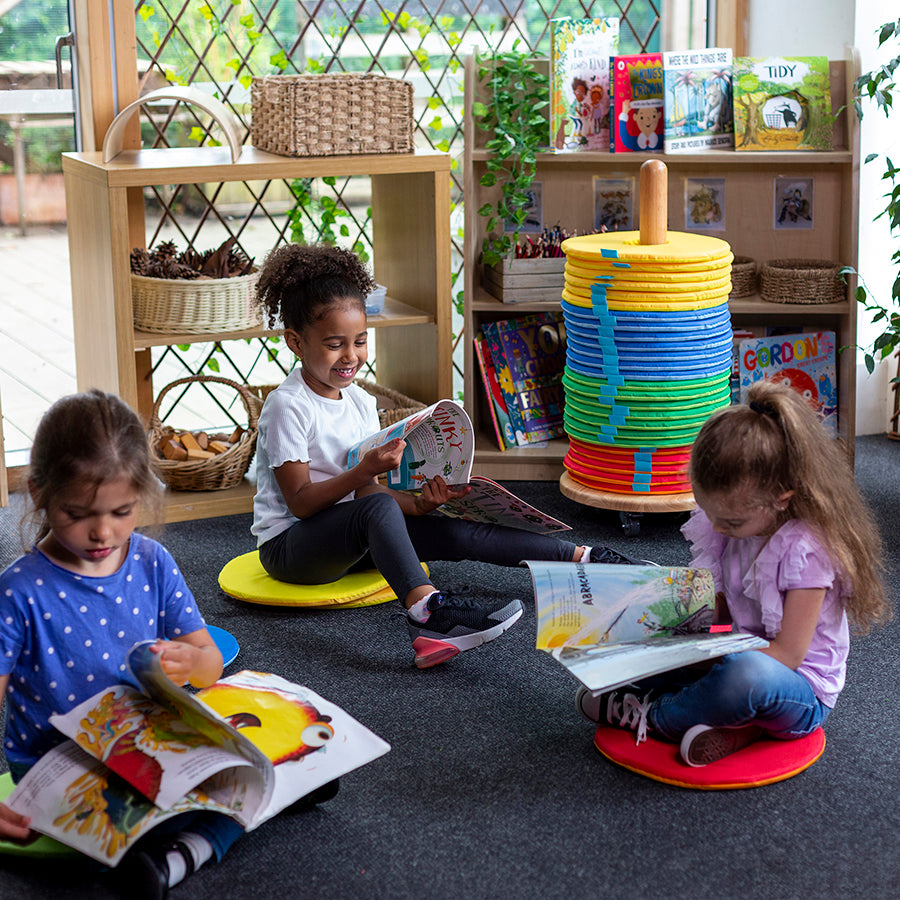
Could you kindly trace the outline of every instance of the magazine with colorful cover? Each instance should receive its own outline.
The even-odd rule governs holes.
[[[473,340],[475,357],[481,373],[487,399],[488,407],[499,449],[503,451],[515,445],[515,438],[494,366],[483,332],[479,332]]]
[[[108,686],[64,715],[51,716],[51,724],[70,739],[53,748],[28,770],[5,802],[9,808],[31,818],[31,828],[112,867],[143,834],[170,817],[192,810],[209,810],[229,815],[250,831],[311,791],[387,753],[389,745],[335,705],[307,688],[268,673],[242,671],[192,695],[166,677],[150,641],[134,645],[125,661],[135,683]]]
[[[836,438],[838,431],[838,406],[836,368],[836,339],[834,331],[821,331],[748,338],[738,341],[737,355],[740,402],[746,402],[747,392],[752,384],[763,379],[783,382],[806,398],[819,415],[827,432]]]
[[[610,83],[609,59],[618,52],[619,18],[607,17],[582,19],[562,18],[551,20],[550,86],[550,145],[561,152],[585,150],[609,152],[609,105]]]
[[[548,440],[564,434],[563,418],[564,396],[562,380],[566,359],[566,340],[562,312],[558,310],[532,314],[496,322],[495,327],[509,371],[518,406],[529,443]]]
[[[663,52],[664,96],[664,145],[667,153],[691,152],[713,149],[732,149],[734,145],[734,130],[732,96],[732,52],[730,48],[708,48],[697,50]]]
[[[611,58],[610,139],[610,151],[615,152],[662,152],[664,148],[664,85],[662,53],[646,53],[640,54],[615,56]]]
[[[739,151],[827,151],[832,149],[832,115],[828,58],[824,56],[796,57],[736,57],[733,61],[733,92],[735,149]]]
[[[503,525],[540,533],[569,530],[569,526],[531,506],[500,485],[485,477],[471,474],[474,450],[474,429],[465,409],[454,400],[442,400],[376,433],[351,449],[348,455],[348,468],[356,465],[369,450],[400,437],[406,444],[401,465],[386,476],[387,486],[397,490],[420,491],[427,480],[439,475],[452,485],[469,485],[467,493],[440,506],[437,511],[451,517],[465,519],[469,521]]]
[[[593,692],[606,691],[658,673],[722,656],[728,653],[765,647],[768,642],[751,634],[732,632],[711,632],[715,607],[715,587],[709,570],[680,567],[613,565],[527,561],[533,582],[537,617],[537,648],[549,653]]]

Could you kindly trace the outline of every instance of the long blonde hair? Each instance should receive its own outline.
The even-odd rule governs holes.
[[[721,409],[704,424],[691,450],[691,482],[703,491],[728,493],[745,488],[759,499],[759,506],[774,505],[776,498],[789,491],[794,491],[784,518],[796,518],[809,524],[816,532],[840,574],[845,587],[845,606],[850,619],[862,634],[892,618],[881,575],[883,570],[881,537],[871,513],[859,491],[845,449],[827,434],[813,408],[793,390],[777,382],[759,381],[749,389],[747,403]]]

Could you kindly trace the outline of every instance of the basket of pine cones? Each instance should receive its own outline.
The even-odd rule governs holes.
[[[135,328],[140,331],[165,334],[201,334],[238,331],[258,326],[261,322],[255,295],[258,272],[252,261],[235,244],[235,237],[230,237],[217,249],[200,254],[190,249],[179,253],[172,241],[163,241],[154,249],[135,248],[130,256],[133,314]]]

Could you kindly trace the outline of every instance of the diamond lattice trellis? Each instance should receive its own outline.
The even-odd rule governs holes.
[[[173,82],[205,87],[229,105],[249,132],[249,87],[252,76],[335,71],[375,72],[412,81],[415,92],[415,130],[417,146],[433,147],[459,157],[462,152],[462,61],[474,48],[517,49],[548,55],[550,20],[557,17],[619,16],[621,53],[658,50],[660,0],[608,0],[601,2],[554,0],[433,0],[429,2],[374,0],[211,0],[202,4],[179,0],[139,0],[136,7],[136,38],[145,89]],[[194,185],[147,188],[147,246],[168,238],[202,252],[232,235],[249,256],[259,258],[281,241],[333,239],[369,258],[372,249],[366,177],[237,185]],[[248,341],[245,346],[198,344],[155,350],[154,368],[165,381],[210,367],[246,384],[279,382],[289,362],[270,341]],[[148,109],[142,123],[145,147],[215,142],[215,128],[180,105],[157,113]],[[462,285],[462,182],[458,165],[452,175],[453,285]],[[462,385],[460,354],[454,352],[455,384]],[[456,348],[462,339],[460,314],[454,324]],[[461,309],[461,291],[454,288],[457,310]]]

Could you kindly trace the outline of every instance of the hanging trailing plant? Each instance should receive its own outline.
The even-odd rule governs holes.
[[[482,247],[482,263],[491,266],[511,256],[533,200],[531,188],[535,175],[536,152],[548,146],[548,123],[544,110],[548,107],[549,83],[548,77],[534,68],[531,54],[516,51],[517,41],[510,52],[496,52],[476,58],[477,73],[484,90],[485,102],[477,101],[472,105],[477,126],[489,135],[484,148],[490,152],[480,184],[485,187],[500,186],[500,196],[496,204],[485,203],[477,213],[487,219]]]

